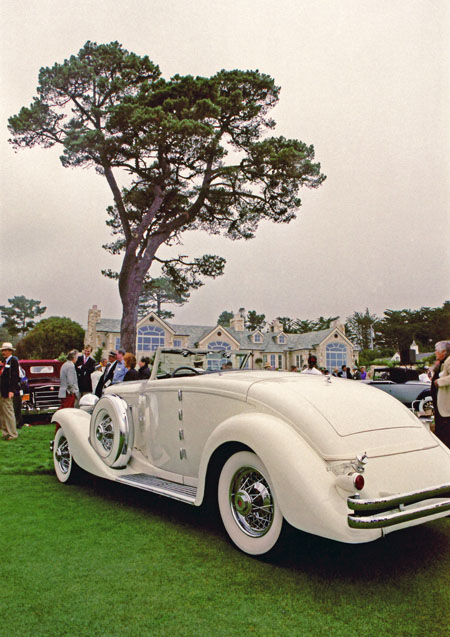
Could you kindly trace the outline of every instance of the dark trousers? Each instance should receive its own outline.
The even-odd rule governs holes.
[[[22,428],[24,423],[23,424],[22,407],[22,396],[20,395],[14,395],[13,400],[13,405],[16,422],[16,428]]]
[[[450,448],[450,417],[444,417],[440,415],[435,407],[435,429],[434,433],[446,446]]]

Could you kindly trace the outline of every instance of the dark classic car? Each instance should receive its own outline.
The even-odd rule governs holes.
[[[55,412],[60,406],[60,401],[58,394],[60,383],[60,369],[63,363],[57,360],[47,360],[19,360],[21,372],[25,374],[25,378],[21,377],[21,387],[23,392],[22,401],[22,414],[27,415],[46,414]]]
[[[415,411],[422,412],[428,411],[432,409],[431,389],[431,382],[420,382],[418,371],[414,369],[401,367],[384,367],[374,369],[372,378],[364,381],[372,386],[382,390],[388,393],[399,400],[408,407],[413,407]]]

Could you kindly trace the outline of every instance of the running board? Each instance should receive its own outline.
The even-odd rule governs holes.
[[[190,504],[194,504],[197,492],[197,488],[192,486],[176,483],[143,473],[128,475],[116,478],[118,482],[122,483],[174,499]]]

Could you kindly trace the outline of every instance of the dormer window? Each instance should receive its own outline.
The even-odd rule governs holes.
[[[253,335],[253,342],[256,343],[261,343],[262,341],[262,335],[258,332]]]
[[[286,344],[286,338],[285,334],[280,334],[278,337],[278,343],[284,345],[282,344]]]

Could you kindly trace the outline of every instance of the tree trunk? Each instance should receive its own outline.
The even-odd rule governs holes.
[[[122,296],[122,300],[123,310],[121,324],[121,348],[127,352],[136,353],[136,330],[139,293],[130,286],[131,289],[127,290],[126,294]]]
[[[138,317],[138,303],[142,288],[143,281],[146,273],[134,263],[131,266],[122,268],[119,278],[119,290],[122,302],[121,337],[121,348],[127,352],[136,353],[136,328]]]
[[[164,242],[167,237],[166,235],[161,235],[152,240],[149,244],[143,256],[137,258],[134,251],[137,247],[133,245],[129,246],[125,255],[119,277],[119,291],[123,308],[121,324],[121,348],[128,352],[136,354],[136,327],[138,319],[138,303],[142,290],[144,279],[153,262],[154,256],[159,246]]]

